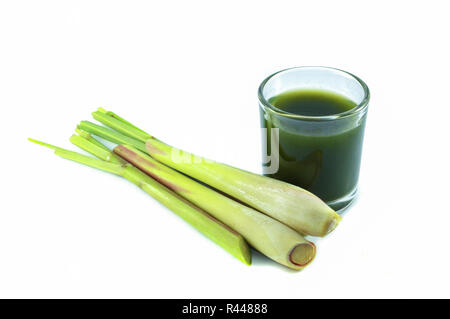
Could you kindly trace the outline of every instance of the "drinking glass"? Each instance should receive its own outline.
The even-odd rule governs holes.
[[[299,186],[313,193],[326,202],[329,206],[338,211],[349,205],[355,197],[357,190],[365,125],[370,95],[367,85],[356,76],[348,72],[333,68],[325,67],[295,67],[274,73],[265,79],[261,84],[258,91],[262,132],[263,168],[263,174]],[[269,103],[270,99],[286,91],[298,89],[314,89],[332,92],[343,96],[354,102],[356,106],[351,109],[341,113],[323,116],[301,115],[287,112]]]

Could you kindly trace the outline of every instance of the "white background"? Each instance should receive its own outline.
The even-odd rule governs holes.
[[[0,1],[0,106],[1,110],[0,297],[139,297],[222,298],[403,297],[450,297],[450,286],[449,132],[450,27],[448,1],[189,1]],[[263,78],[279,69],[302,65],[328,65],[350,71],[365,80],[372,91],[360,179],[360,197],[333,234],[319,241],[317,258],[304,272],[292,272],[254,252],[252,266],[246,267],[126,180],[55,157],[51,151],[25,141],[30,136],[72,149],[68,139],[79,120],[87,119],[98,106],[108,107],[172,145],[255,172],[260,172],[260,138],[256,89]]]

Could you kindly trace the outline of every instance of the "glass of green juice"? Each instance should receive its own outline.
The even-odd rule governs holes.
[[[296,67],[277,72],[266,78],[261,84],[258,91],[262,132],[263,174],[301,187],[315,194],[335,210],[340,211],[349,205],[356,196],[361,158],[365,124],[370,94],[367,85],[355,75],[338,69],[326,67]]]

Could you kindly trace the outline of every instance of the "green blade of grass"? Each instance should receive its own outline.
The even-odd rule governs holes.
[[[78,153],[46,143],[44,142],[29,138],[29,141],[49,148],[54,150],[54,153],[59,156],[85,165],[105,171],[118,175],[121,175],[123,170],[120,164],[115,163],[111,163]]]

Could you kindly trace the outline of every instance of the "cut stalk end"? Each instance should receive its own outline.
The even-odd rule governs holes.
[[[326,234],[328,234],[332,232],[338,225],[342,219],[342,217],[336,213],[335,214],[334,218],[330,220]]]
[[[307,266],[314,258],[316,254],[316,246],[311,242],[306,242],[308,243],[303,243],[298,245],[293,248],[289,255],[289,259],[292,263],[296,265],[296,266],[303,267]]]

